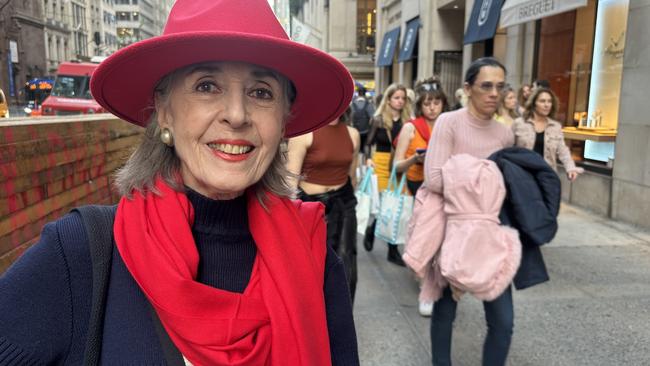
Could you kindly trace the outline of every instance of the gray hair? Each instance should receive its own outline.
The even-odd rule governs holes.
[[[158,177],[162,178],[166,183],[176,191],[183,192],[184,188],[179,182],[181,162],[173,147],[168,146],[161,142],[160,137],[161,130],[157,122],[158,115],[156,110],[154,109],[144,133],[141,143],[135,147],[134,151],[123,167],[118,170],[115,175],[115,185],[120,195],[130,198],[135,190],[144,194],[148,192],[160,194],[155,187],[155,182]],[[265,191],[270,192],[281,197],[293,197],[295,192],[288,180],[298,177],[286,168],[287,153],[284,141],[279,144],[274,157],[269,167],[260,180],[255,184],[256,196],[263,206],[266,198]],[[175,80],[195,65],[191,65],[176,70],[162,78],[154,89],[158,102],[164,104],[169,103],[169,97]],[[290,111],[291,105],[295,98],[295,88],[289,79],[276,72],[270,70],[279,81],[285,97],[285,113],[283,121],[283,126],[290,118]]]

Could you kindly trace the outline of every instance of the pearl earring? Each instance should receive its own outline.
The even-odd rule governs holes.
[[[161,141],[166,145],[170,147],[173,146],[173,136],[171,132],[168,128],[164,128],[161,130],[160,137]]]

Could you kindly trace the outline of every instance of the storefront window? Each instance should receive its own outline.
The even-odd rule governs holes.
[[[376,0],[357,0],[357,52],[360,54],[374,54],[375,50],[376,20]]]
[[[566,126],[565,135],[575,160],[583,160],[587,163],[604,165],[614,158],[615,142],[617,132],[623,62],[623,55],[629,0],[589,0],[587,5],[571,11],[544,18],[539,23],[536,78],[548,80],[560,103],[556,118]]]
[[[590,128],[602,130],[617,130],[618,124],[618,117],[623,66],[623,59],[629,0],[599,0],[594,47],[588,112],[585,124]],[[604,162],[614,158],[615,142],[586,141],[584,157],[588,159]]]

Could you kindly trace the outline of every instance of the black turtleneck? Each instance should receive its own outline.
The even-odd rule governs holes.
[[[200,259],[198,269],[198,276],[197,281],[219,289],[239,293],[243,293],[250,279],[256,254],[256,246],[249,228],[246,195],[241,196],[231,200],[214,200],[206,197],[186,187],[187,196],[194,209],[195,215],[192,231],[197,247]]]
[[[192,231],[200,257],[197,280],[209,286],[233,292],[243,293],[250,279],[257,251],[249,226],[246,194],[232,200],[212,200],[186,187],[186,194],[194,209],[195,215]],[[328,246],[325,267],[325,282],[323,286],[332,365],[350,365],[355,366],[359,365],[355,332],[347,283],[341,259]]]

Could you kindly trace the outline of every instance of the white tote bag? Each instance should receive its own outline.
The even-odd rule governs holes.
[[[357,204],[355,210],[356,210],[357,226],[357,232],[362,235],[365,233],[371,213],[371,208],[373,204],[372,189],[372,177],[374,176],[376,181],[376,176],[374,173],[372,168],[368,168],[355,193]]]
[[[380,204],[380,198],[378,186],[378,179],[376,173],[375,175],[373,170],[370,179],[371,200],[370,209],[370,214],[375,216],[379,214]]]
[[[404,244],[406,240],[409,220],[412,214],[413,206],[413,197],[403,193],[406,179],[405,174],[401,177],[399,185],[397,183],[396,174],[396,170],[393,166],[387,189],[381,195],[380,211],[377,217],[377,223],[374,235],[391,244]]]

